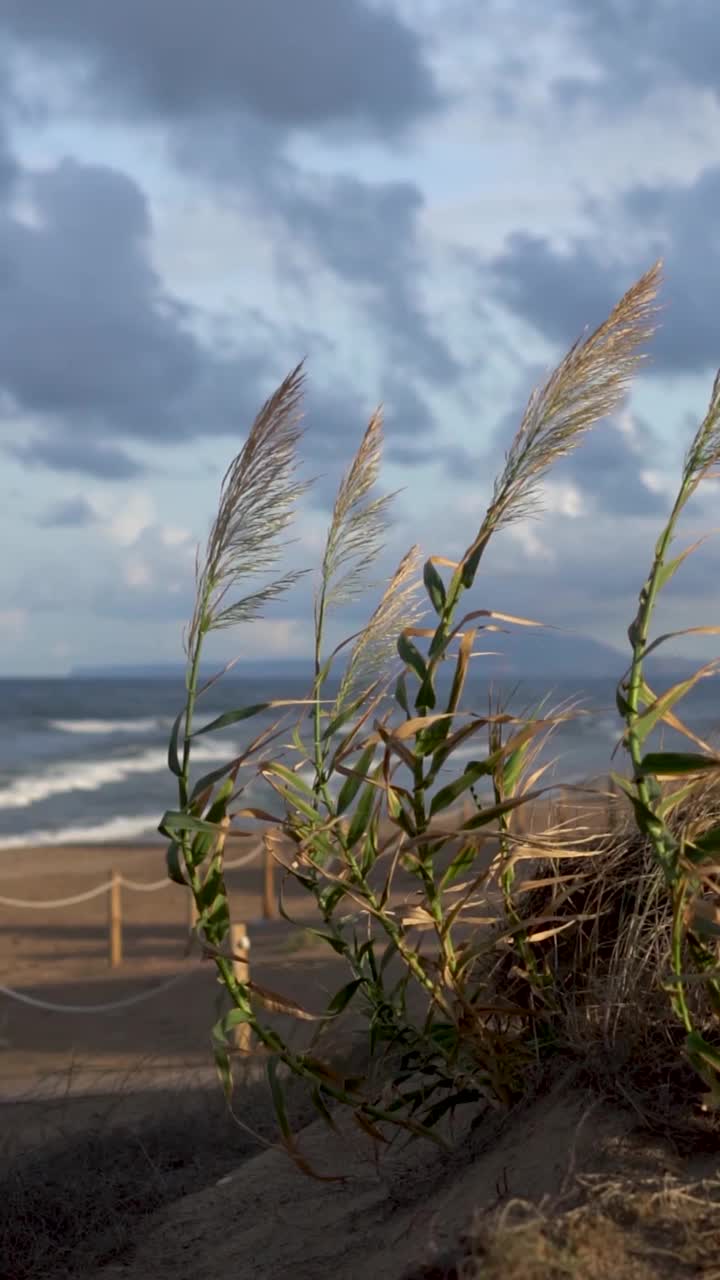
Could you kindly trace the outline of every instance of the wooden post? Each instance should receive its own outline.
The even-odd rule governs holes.
[[[244,922],[231,925],[230,935],[233,960],[233,971],[236,981],[246,984],[249,980],[250,972],[249,956],[250,942]],[[248,1053],[251,1047],[251,1029],[247,1023],[241,1023],[233,1027],[231,1033],[233,1047],[241,1052]]]
[[[264,860],[263,875],[263,890],[262,915],[264,919],[273,919],[276,913],[275,893],[274,860],[272,853],[271,838],[266,834],[263,838],[263,856]]]
[[[111,872],[111,885],[109,895],[109,961],[111,969],[118,967],[122,961],[122,911],[121,888],[121,874],[114,868]]]

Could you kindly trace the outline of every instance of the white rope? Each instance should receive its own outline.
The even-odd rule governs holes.
[[[106,893],[111,888],[111,880],[106,883],[79,894],[62,899],[43,901],[33,901],[0,897],[0,904],[7,906],[41,909],[73,905],[80,902],[86,901],[102,893]]]
[[[169,886],[172,883],[167,877],[155,882],[139,882],[128,879],[123,875],[119,875],[119,880],[122,886],[133,891],[155,891],[161,888]]]
[[[79,894],[60,899],[39,901],[0,897],[0,905],[30,909],[48,909],[59,908],[77,904],[109,891],[113,882],[109,880],[103,884]],[[133,891],[153,892],[169,886],[172,882],[167,878],[152,882],[140,882],[131,880],[122,875],[117,878],[122,886]],[[224,871],[233,870],[247,865],[258,857],[260,850],[256,849],[243,858],[224,864]]]
[[[0,994],[32,1007],[56,1012],[82,1014],[94,1014],[124,1008],[141,1002],[171,988],[194,974],[202,971],[197,966],[187,971],[176,975],[150,990],[109,1003],[94,1005],[80,1005],[56,1004],[39,999],[0,985]]]

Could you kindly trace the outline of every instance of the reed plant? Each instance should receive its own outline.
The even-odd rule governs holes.
[[[411,549],[400,562],[364,627],[333,649],[327,643],[328,626],[342,606],[366,593],[383,544],[393,495],[377,494],[382,448],[382,415],[375,412],[340,485],[331,515],[315,594],[314,649],[306,700],[240,707],[197,727],[197,705],[211,683],[198,684],[203,645],[209,633],[254,617],[296,580],[297,573],[276,574],[285,529],[305,488],[296,471],[303,369],[297,367],[264,406],[226,477],[205,553],[198,561],[196,604],[187,635],[187,697],[171,733],[168,764],[177,781],[178,805],[163,816],[170,876],[195,896],[198,940],[214,962],[232,1007],[212,1029],[217,1064],[228,1093],[232,1087],[231,1033],[240,1022],[250,1027],[256,1052],[265,1056],[284,1143],[301,1165],[283,1105],[283,1070],[306,1080],[318,1112],[332,1124],[331,1102],[348,1105],[360,1126],[381,1141],[389,1126],[432,1137],[442,1116],[464,1102],[507,1105],[525,1089],[530,1067],[555,1043],[567,1011],[558,964],[558,938],[582,937],[603,912],[576,897],[588,860],[607,861],[608,847],[576,822],[569,827],[550,818],[539,832],[521,828],[521,810],[551,790],[540,755],[560,721],[579,714],[577,706],[536,706],[515,714],[490,699],[487,709],[467,704],[468,671],[497,631],[547,623],[465,604],[492,536],[539,510],[543,476],[622,402],[654,326],[659,263],[629,289],[600,328],[578,340],[548,379],[532,393],[480,523],[459,562]],[[665,560],[678,516],[691,493],[713,467],[720,442],[720,391],[716,383],[711,408],[687,456],[680,495],[662,536],[631,632],[632,663],[617,695],[634,776],[616,779],[630,800],[640,834],[663,876],[662,896],[671,909],[672,1008],[686,1030],[687,1051],[709,1085],[720,1064],[716,1037],[693,1021],[686,985],[699,982],[718,1015],[716,852],[720,825],[675,836],[667,823],[680,804],[717,770],[720,760],[702,742],[694,756],[642,752],[646,737],[662,722],[680,726],[672,708],[694,680],[656,696],[646,683],[643,660],[665,637],[649,642],[649,624],[657,595],[688,554]],[[319,918],[315,933],[346,964],[346,979],[320,1018],[314,1044],[298,1051],[267,1021],[267,1010],[310,1018],[296,1003],[236,978],[228,942],[230,920],[223,866],[227,841],[250,834],[259,821],[290,848],[284,871],[314,900]],[[317,1053],[323,1034],[352,1002],[362,1012],[372,1062],[383,1059],[384,1075],[348,1080]],[[195,739],[271,710],[279,717],[225,765],[197,779],[190,774]],[[243,802],[245,782],[261,775],[278,801],[267,810]],[[679,776],[683,785],[666,797],[659,780]],[[519,879],[518,868],[535,863],[535,879]]]

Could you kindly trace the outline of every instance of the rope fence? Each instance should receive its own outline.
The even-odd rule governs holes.
[[[0,896],[0,906],[32,910],[61,909],[91,900],[103,894],[108,895],[108,951],[110,969],[117,969],[123,962],[123,942],[122,889],[134,892],[156,892],[173,884],[167,877],[153,882],[136,881],[113,869],[109,880],[86,891],[59,899],[33,900]],[[160,983],[148,990],[107,1003],[91,1005],[57,1004],[32,996],[0,984],[0,994],[30,1007],[67,1014],[102,1013],[133,1006],[168,990],[199,971],[196,966]],[[262,849],[256,848],[243,857],[224,864],[225,872],[251,865],[263,853],[262,919],[274,919],[277,913],[274,892],[274,860],[268,841],[263,841]],[[245,924],[233,924],[231,928],[236,975],[246,981],[249,977],[249,955],[250,945]],[[197,922],[197,910],[193,894],[188,892],[188,932],[192,933]],[[246,1030],[240,1028],[235,1038],[245,1047]]]
[[[28,909],[49,909],[66,907],[83,902],[110,891],[116,884],[136,892],[153,892],[169,886],[172,882],[167,878],[152,882],[141,882],[132,880],[119,873],[113,873],[110,880],[85,892],[64,898],[49,900],[27,900],[0,896],[0,905]],[[259,856],[260,850],[256,849],[243,858],[224,863],[224,871],[233,870],[248,865]]]
[[[116,1010],[138,1004],[163,992],[186,980],[200,970],[196,965],[184,972],[177,974],[146,991],[111,1002],[91,1005],[60,1004],[46,1001],[0,984],[0,994],[31,1007],[47,1011],[74,1014],[94,1014]]]

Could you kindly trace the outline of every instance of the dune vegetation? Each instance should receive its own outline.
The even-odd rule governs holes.
[[[664,691],[649,687],[646,658],[673,637],[651,633],[658,598],[696,545],[677,552],[674,545],[684,507],[720,460],[720,381],[687,451],[675,499],[635,606],[629,601],[628,665],[617,686],[618,735],[629,769],[613,776],[622,794],[621,820],[610,833],[584,821],[581,788],[573,822],[559,822],[551,803],[538,831],[522,815],[554,794],[539,756],[561,719],[578,713],[576,707],[535,707],[517,716],[499,704],[471,705],[467,675],[497,631],[553,623],[495,612],[480,590],[483,556],[492,538],[539,509],[543,477],[621,405],[654,330],[659,263],[632,286],[600,327],[577,341],[528,403],[483,517],[459,562],[413,548],[403,557],[363,628],[333,650],[325,642],[329,618],[365,592],[382,547],[393,495],[377,494],[382,448],[382,414],[374,414],[336,494],[314,596],[315,651],[303,704],[266,703],[234,709],[205,724],[199,670],[207,635],[260,616],[300,575],[278,569],[287,531],[306,486],[298,471],[303,367],[295,368],[263,407],[226,476],[206,549],[198,564],[196,605],[186,633],[187,699],[174,725],[168,753],[179,800],[162,818],[170,877],[195,897],[198,942],[215,964],[231,1006],[211,1031],[217,1064],[228,1093],[232,1086],[232,1030],[247,1025],[255,1052],[265,1058],[283,1144],[300,1167],[306,1166],[287,1117],[284,1095],[288,1073],[305,1083],[316,1110],[332,1126],[334,1105],[350,1108],[358,1125],[381,1143],[402,1131],[440,1141],[438,1122],[465,1102],[504,1108],[526,1094],[555,1058],[570,1058],[617,1085],[651,1119],[672,1095],[712,1119],[720,1097],[720,806],[717,786],[720,757],[679,718],[679,703],[691,687],[720,669],[716,660]],[[230,916],[222,866],[229,841],[260,823],[268,840],[291,846],[289,874],[317,904],[319,937],[346,963],[346,980],[333,996],[307,1050],[286,1043],[267,1015],[279,1009],[305,1020],[305,1010],[236,976],[229,944]],[[193,747],[197,739],[273,708],[279,718],[273,729],[260,732],[242,754],[202,777],[193,775]],[[372,1070],[362,1079],[347,1079],[322,1058],[323,1037],[349,1006],[363,1020]],[[274,791],[276,808],[261,810],[244,800],[244,785],[259,773]],[[689,749],[669,753],[652,744],[664,724],[684,734]]]

